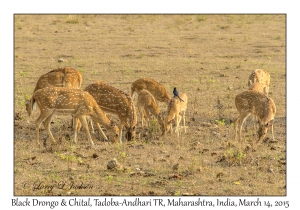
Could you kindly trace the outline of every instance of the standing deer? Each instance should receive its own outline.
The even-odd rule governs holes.
[[[85,89],[85,91],[89,92],[95,99],[101,109],[105,112],[111,113],[118,116],[120,122],[119,129],[120,127],[119,139],[119,143],[122,143],[122,132],[124,125],[127,130],[125,137],[129,140],[133,139],[135,137],[135,133],[137,121],[136,111],[134,106],[133,101],[130,95],[120,90],[101,81],[88,85]]]
[[[168,103],[169,102],[171,98],[165,87],[163,85],[152,79],[146,78],[142,78],[135,81],[131,84],[131,95],[134,100],[136,93],[138,94],[140,91],[144,89],[149,91],[154,97],[156,100],[156,101]]]
[[[77,143],[77,133],[80,128],[78,119],[83,126],[86,132],[89,141],[91,145],[94,145],[88,127],[86,119],[89,118],[93,119],[94,121],[103,125],[107,130],[108,134],[113,142],[117,141],[119,131],[118,127],[113,124],[105,115],[99,107],[97,103],[93,97],[88,93],[82,90],[66,88],[64,87],[48,87],[39,90],[34,93],[31,102],[30,106],[32,111],[34,108],[34,104],[37,104],[40,110],[40,115],[35,122],[36,126],[36,135],[38,146],[39,144],[39,128],[41,123],[45,121],[44,125],[47,131],[53,142],[56,142],[50,130],[50,124],[51,120],[54,115],[71,115],[76,118],[75,129],[74,142]]]
[[[37,82],[34,90],[33,93],[40,89],[47,87],[67,87],[76,89],[80,89],[82,82],[82,77],[81,73],[77,70],[67,67],[63,68],[60,68],[52,70],[49,72],[40,76],[40,77]],[[31,113],[31,107],[30,105],[33,98],[29,99],[31,100],[26,100],[26,109],[30,117]],[[75,123],[73,118],[73,128]]]
[[[265,88],[262,84],[258,83],[253,83],[253,84],[249,86],[248,90],[250,90],[260,92],[265,94],[266,92],[266,86]]]
[[[267,94],[267,88],[266,86],[261,84],[262,83],[254,82],[256,83],[252,83],[252,85],[250,85],[248,90],[256,91],[262,93]],[[256,128],[257,122],[257,117],[256,115],[252,115],[252,121],[256,123],[253,124],[253,128],[256,129],[258,128]]]
[[[182,118],[183,118],[183,122],[185,131],[186,134],[185,118],[185,114],[187,107],[188,100],[187,95],[183,92],[182,91],[179,95],[179,97],[184,101],[179,101],[181,100],[177,97],[175,97],[171,98],[170,103],[169,101],[167,112],[167,116],[165,120],[165,128],[163,132],[163,136],[164,135],[170,130],[170,127],[172,132],[171,122],[175,117],[176,122],[176,126],[175,131],[178,135],[179,137],[179,125]]]
[[[155,116],[158,120],[158,121],[162,129],[163,127],[163,118],[161,113],[159,107],[158,107],[154,97],[149,91],[145,90],[141,90],[138,95],[138,99],[137,104],[138,109],[141,116],[142,122],[142,126],[144,126],[144,117],[147,125],[148,127],[149,125],[149,121],[150,113]]]
[[[256,91],[262,93],[264,93],[265,95],[266,91],[266,87],[264,86],[260,83],[253,83],[253,84],[249,86],[249,90]],[[254,125],[254,129],[256,129],[257,120],[257,116],[256,115],[252,115],[252,121],[256,123],[252,124]]]
[[[269,127],[271,127],[273,141],[274,139],[273,126],[274,122],[274,118],[276,113],[276,109],[274,101],[271,98],[264,94],[256,91],[247,90],[239,94],[235,97],[235,104],[239,114],[235,121],[235,138],[236,140],[238,130],[239,134],[240,142],[242,139],[242,135],[241,135],[243,123],[250,114],[256,115],[259,120],[259,128],[258,132],[259,140],[257,141],[262,141],[266,134]]]
[[[262,69],[256,69],[251,73],[249,77],[248,84],[249,87],[255,83],[257,83],[261,84],[263,88],[263,91],[267,96],[269,92],[270,78],[270,76],[268,72]]]

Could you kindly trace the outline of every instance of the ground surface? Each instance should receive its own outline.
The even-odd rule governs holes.
[[[44,15],[15,15],[14,55],[15,59],[14,76],[15,119],[14,124],[14,195],[286,195],[286,25],[286,17],[281,15]],[[54,145],[49,138],[44,146],[37,147],[35,139],[35,128],[34,121],[40,113],[36,112],[29,118],[25,109],[25,99],[29,99],[39,76],[53,69],[68,66],[83,72],[83,88],[98,80],[102,80],[124,91],[129,93],[131,83],[138,78],[147,77],[157,80],[164,85],[171,95],[173,87],[188,95],[188,107],[186,115],[187,132],[179,137],[173,134],[161,137],[154,119],[150,128],[146,129],[139,127],[136,141],[115,145],[103,141],[98,132],[93,137],[96,146],[90,150],[84,130],[79,133],[79,141],[76,146],[73,142],[73,133],[70,127],[70,117],[56,117],[51,126],[52,133],[60,144]],[[238,114],[234,104],[234,97],[242,91],[247,89],[247,80],[251,72],[259,67],[266,70],[271,74],[270,96],[275,102],[277,110],[275,118],[275,142],[271,138],[270,130],[261,145],[256,145],[257,136],[249,119],[244,130],[245,143],[235,142],[233,123]],[[125,168],[113,171],[107,169],[107,163],[114,158]],[[41,140],[45,140],[48,136],[45,130],[41,127]],[[166,105],[160,104],[161,110],[166,110]],[[178,163],[178,169],[174,171],[173,166]]]

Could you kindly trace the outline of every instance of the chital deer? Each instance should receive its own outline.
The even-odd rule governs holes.
[[[266,86],[265,88],[262,84],[258,83],[253,83],[253,84],[249,86],[248,90],[250,90],[260,92],[265,94],[266,92]]]
[[[273,128],[274,118],[276,113],[276,109],[274,101],[266,95],[262,93],[255,91],[248,90],[243,92],[239,94],[235,97],[235,104],[239,114],[235,121],[235,140],[237,137],[237,132],[239,132],[239,136],[240,142],[242,139],[242,127],[244,122],[249,115],[252,114],[257,116],[259,120],[259,128],[258,132],[259,140],[257,141],[262,141],[266,134],[269,127],[271,127],[273,141],[274,139],[274,135]]]
[[[127,130],[125,137],[129,140],[133,139],[135,136],[135,132],[137,121],[136,111],[134,106],[133,101],[130,95],[120,90],[101,81],[88,85],[84,90],[88,92],[93,96],[100,107],[104,112],[110,113],[118,116],[120,122],[119,129],[120,127],[119,139],[119,143],[122,143],[122,132],[124,125]]]
[[[155,116],[158,120],[160,126],[163,128],[163,118],[159,108],[156,102],[154,97],[149,91],[145,90],[141,90],[138,95],[138,99],[137,104],[138,109],[141,116],[142,122],[142,127],[144,127],[144,117],[148,128],[149,126],[149,121],[150,113]]]
[[[49,72],[41,76],[38,81],[35,88],[34,92],[39,89],[41,89],[45,87],[53,86],[58,87],[67,87],[71,88],[78,89],[81,87],[82,81],[82,76],[80,72],[79,71],[69,67],[64,67],[66,68],[60,68],[52,70]]]
[[[45,121],[44,125],[47,131],[53,142],[56,142],[50,130],[50,124],[51,120],[54,115],[71,115],[76,118],[75,129],[74,142],[77,143],[77,132],[80,128],[78,119],[83,126],[86,132],[89,141],[91,145],[94,145],[88,127],[86,119],[91,118],[96,122],[102,124],[107,130],[108,134],[113,142],[116,142],[118,138],[119,129],[108,119],[102,111],[93,97],[88,93],[82,90],[66,88],[64,87],[48,87],[36,91],[33,95],[33,99],[30,106],[32,110],[33,109],[35,102],[40,110],[40,115],[35,122],[36,126],[36,136],[38,145],[40,144],[39,139],[39,128],[41,123]]]
[[[40,76],[40,77],[37,82],[34,90],[33,93],[40,89],[47,87],[67,87],[76,89],[80,89],[82,82],[82,76],[80,72],[79,71],[69,67],[64,67],[66,68],[60,68],[52,70],[49,72]],[[30,106],[32,98],[30,100],[26,100],[26,109],[28,113],[29,117],[30,116],[32,112],[30,111],[32,110]],[[73,118],[73,128],[75,123]]]
[[[260,92],[265,94],[266,92],[266,87],[264,86],[260,83],[253,83],[253,84],[249,86],[249,90]],[[257,117],[256,115],[252,115],[252,119],[253,123],[255,120],[257,123]],[[254,125],[254,129],[256,129],[256,122]]]
[[[165,87],[163,85],[152,79],[146,78],[142,78],[135,81],[131,84],[131,95],[134,100],[136,94],[137,94],[142,90],[144,89],[149,91],[154,97],[156,100],[156,101],[168,103],[169,102],[171,98]]]
[[[182,118],[183,118],[183,122],[185,131],[186,134],[185,118],[185,114],[187,107],[188,100],[187,95],[183,92],[182,91],[179,95],[179,96],[183,101],[183,102],[177,97],[175,97],[171,98],[170,103],[169,101],[167,112],[167,116],[165,120],[165,125],[163,133],[164,136],[170,129],[170,127],[172,132],[171,122],[175,117],[176,124],[175,133],[177,133],[179,137],[179,125]]]
[[[260,83],[263,87],[263,91],[267,96],[269,92],[270,78],[270,76],[268,72],[262,69],[255,69],[250,75],[248,80],[248,84],[249,88],[252,84],[256,83]]]

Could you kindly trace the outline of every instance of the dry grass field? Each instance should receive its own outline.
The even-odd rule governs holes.
[[[286,196],[286,15],[14,15],[14,195],[143,195],[191,195],[230,196],[252,195],[259,196],[270,195]],[[162,137],[156,120],[152,119],[150,128],[142,128],[140,117],[138,121],[137,138],[133,141],[116,144],[105,142],[97,130],[93,137],[96,147],[90,148],[85,132],[81,129],[78,138],[78,143],[74,144],[70,116],[56,116],[51,125],[51,130],[58,143],[54,145],[45,130],[41,125],[41,140],[45,143],[38,147],[36,141],[34,120],[39,116],[39,110],[29,117],[25,108],[25,100],[30,98],[38,78],[50,70],[67,66],[80,70],[83,76],[83,88],[99,79],[129,93],[131,82],[144,77],[151,78],[163,84],[172,96],[173,86],[188,95],[188,106],[186,114],[187,132],[180,135],[170,134]],[[234,141],[234,120],[238,115],[234,102],[235,96],[248,88],[248,78],[251,72],[259,68],[264,69],[271,74],[270,96],[275,102],[277,110],[274,127],[276,141],[272,141],[270,129],[262,144],[255,143],[258,138],[250,118],[244,128],[244,142]],[[123,166],[120,170],[107,170],[107,163],[114,158]],[[168,107],[161,103],[160,108],[164,111]],[[114,115],[107,116],[117,121]],[[178,169],[172,168],[178,162]]]

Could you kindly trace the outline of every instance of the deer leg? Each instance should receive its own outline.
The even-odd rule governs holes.
[[[95,133],[93,125],[93,120],[91,120],[89,121],[92,129],[92,133],[94,134]],[[102,130],[101,129],[101,131],[102,131]]]
[[[253,130],[256,130],[256,117],[257,116],[253,115],[251,117],[251,122],[253,125]]]
[[[97,128],[98,126],[99,131],[102,135],[107,142],[108,140],[108,139],[106,135],[104,133],[99,123],[96,122]]]
[[[119,129],[120,127],[119,132],[119,139],[118,140],[121,145],[122,143],[122,132],[124,125],[123,127],[123,123],[120,123]]]
[[[52,111],[47,111],[49,112],[41,112],[39,117],[38,118],[35,122],[36,128],[36,136],[37,144],[40,145],[39,138],[39,128],[42,122],[51,114],[52,114]]]
[[[179,124],[178,117],[179,117],[176,113],[175,120],[175,133],[178,133],[179,136],[178,130]]]
[[[175,133],[177,133],[179,138],[179,126],[180,118],[179,114],[176,114],[175,117],[175,127],[176,125],[175,129]]]
[[[77,134],[81,127],[81,125],[80,121],[77,117],[73,117],[75,122],[74,133],[74,143],[77,144]]]
[[[88,126],[87,122],[86,117],[82,116],[78,116],[79,119],[83,127],[86,132],[88,139],[91,145],[93,146],[94,144],[91,137]]]
[[[273,125],[272,123],[271,129],[273,141],[275,140],[274,136],[274,132]]]
[[[50,125],[53,115],[52,113],[51,115],[46,118],[44,122],[45,127],[48,133],[48,134],[54,143],[56,142],[52,134],[50,129]]]
[[[143,128],[144,126],[144,122],[143,124],[144,120],[144,110],[143,106],[137,105],[138,111],[141,118],[141,123]]]
[[[147,110],[144,109],[145,114],[145,120],[147,127],[150,127],[150,120],[149,122],[150,116],[149,109],[145,109]]]
[[[139,109],[141,117],[142,127],[144,127],[144,122],[145,112],[143,107],[140,107]]]
[[[235,131],[235,138],[234,136],[236,142],[236,139],[238,131],[239,117],[240,116],[238,116],[235,121],[234,123]]]
[[[241,126],[241,113],[236,119],[234,123],[235,129],[235,142],[237,140],[238,132],[240,133],[240,129],[239,129]],[[240,138],[239,140],[241,140]]]
[[[244,123],[247,118],[251,113],[246,113],[248,112],[244,113],[240,113],[242,114],[238,117],[240,118],[239,121],[240,121],[239,130],[240,141],[242,141],[242,127]]]
[[[180,124],[182,117],[179,113],[178,115],[178,119],[177,126],[178,132],[177,130],[178,133],[178,137],[180,132],[181,132],[181,128]]]
[[[90,125],[91,125],[92,132],[94,135],[95,131],[94,133],[93,120],[91,119],[89,119],[87,120]]]
[[[75,119],[75,118],[76,117],[72,116],[72,120],[71,125],[72,123],[72,128],[74,131],[75,127],[75,122],[76,124]]]

